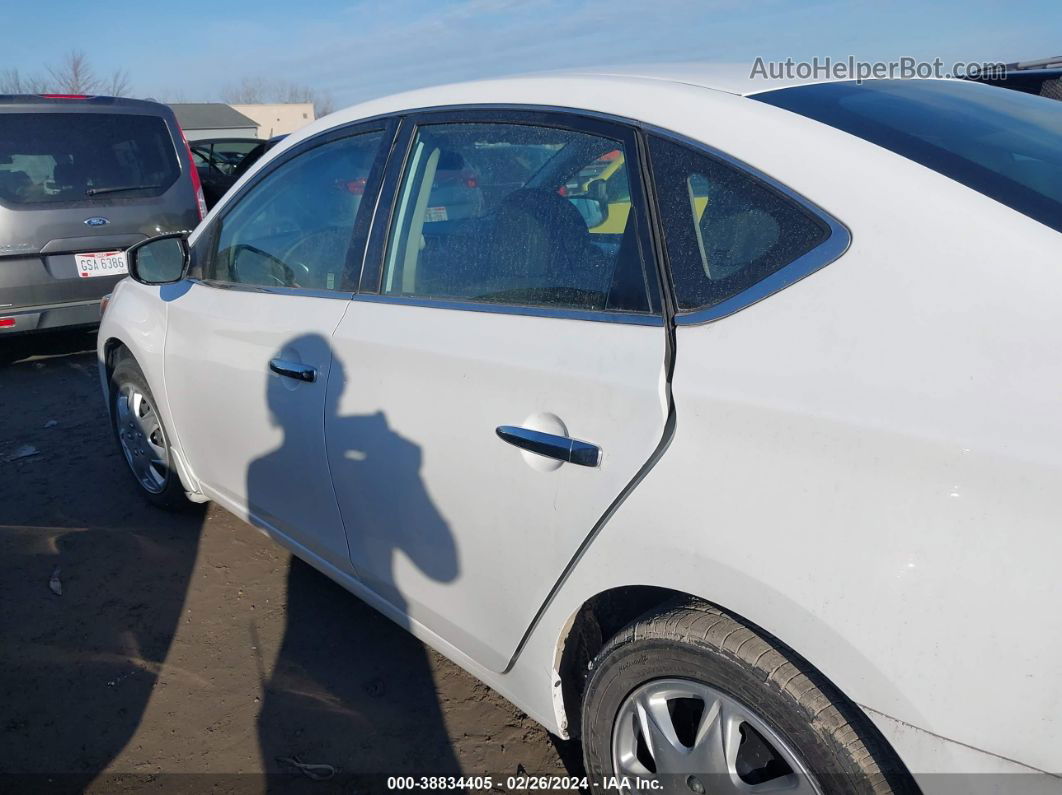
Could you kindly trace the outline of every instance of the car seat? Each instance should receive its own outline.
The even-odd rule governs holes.
[[[0,196],[11,201],[19,201],[25,199],[25,192],[32,184],[32,180],[26,172],[22,171],[0,171]]]
[[[508,195],[494,215],[480,266],[483,276],[482,293],[501,290],[507,293],[520,289],[573,290],[599,293],[603,303],[612,275],[608,257],[591,242],[589,231],[581,215],[571,202],[553,191],[542,189],[520,189]]]
[[[54,168],[53,178],[59,190],[63,192],[71,192],[83,195],[87,188],[87,176],[84,170],[74,163],[58,163]]]

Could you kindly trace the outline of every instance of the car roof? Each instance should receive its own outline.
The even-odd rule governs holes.
[[[595,67],[566,72],[571,75],[625,77],[656,80],[694,86],[737,95],[746,96],[768,90],[820,82],[818,78],[765,78],[752,76],[752,66],[746,63],[675,62],[667,63]]]
[[[270,152],[270,160],[306,138],[344,124],[400,113],[448,107],[514,107],[568,109],[583,113],[596,113],[672,130],[701,141],[707,124],[682,123],[683,110],[695,106],[701,110],[712,109],[718,114],[736,115],[732,125],[754,122],[788,126],[801,123],[799,115],[747,99],[766,91],[833,81],[813,80],[778,80],[751,78],[749,65],[696,63],[635,66],[519,75],[426,87],[371,99],[320,118],[292,133]],[[717,116],[712,127],[724,120]]]
[[[945,176],[857,136],[786,109],[750,98],[754,94],[805,83],[845,81],[752,81],[730,69],[731,83],[724,86],[725,70],[700,70],[673,65],[658,70],[638,69],[639,74],[615,74],[590,71],[528,75],[428,87],[372,99],[322,117],[292,133],[250,167],[229,194],[236,195],[241,185],[305,140],[346,125],[422,111],[457,108],[572,111],[633,122],[678,140],[705,146],[797,192],[840,218],[874,217],[874,208],[852,209],[866,204],[864,185],[919,185],[924,194],[932,186],[950,197],[958,185]],[[972,90],[991,91],[1000,90],[963,81],[947,81],[969,85]],[[222,211],[227,201],[223,198],[210,214]]]
[[[134,111],[167,116],[173,114],[167,106],[157,101],[96,95],[30,94],[9,95],[0,93],[0,112],[6,110],[61,109],[73,112],[97,112],[103,110]]]
[[[785,110],[746,99],[750,95],[764,91],[821,81],[778,81],[750,79],[747,65],[668,64],[656,67],[626,67],[627,71],[606,68],[512,76],[426,87],[371,99],[319,118],[289,135],[248,171],[250,175],[304,140],[339,126],[385,116],[435,108],[460,107],[499,107],[569,109],[582,113],[595,113],[654,126],[700,141],[708,141],[707,134],[711,131],[713,145],[725,150],[729,144],[723,129],[739,130],[737,139],[745,138],[748,127],[817,127],[819,137],[849,136]]]
[[[745,98],[736,92],[708,86],[709,79],[703,74],[698,78],[691,70],[671,75],[626,75],[585,72],[552,73],[506,77],[422,88],[371,99],[320,118],[292,133],[250,167],[239,181],[254,179],[254,174],[306,140],[341,126],[421,110],[457,107],[571,110],[578,113],[622,119],[667,131],[681,138],[702,142],[771,173],[767,159],[773,159],[759,139],[763,135],[777,136],[781,127],[790,131],[786,148],[771,144],[771,150],[782,151],[804,139],[791,131],[798,130],[814,138],[813,145],[836,151],[838,145],[869,146],[850,136],[786,110]],[[785,183],[791,166],[805,161],[790,159],[773,175]]]
[[[601,113],[651,123],[659,108],[671,102],[688,100],[692,90],[700,102],[735,100],[746,94],[796,84],[801,81],[774,82],[745,80],[744,91],[740,90],[741,77],[731,68],[729,82],[724,71],[711,70],[700,72],[690,69],[653,73],[646,68],[627,73],[590,70],[519,75],[426,87],[371,99],[320,118],[290,135],[278,149],[286,148],[311,135],[344,123],[390,114],[438,107],[480,105],[502,105],[564,108]],[[636,93],[643,101],[633,102],[627,88],[642,88]],[[652,102],[644,102],[645,94],[652,95]]]
[[[708,64],[695,62],[588,68],[577,70],[533,73],[425,87],[371,99],[320,118],[292,134],[286,145],[293,145],[308,135],[340,124],[381,115],[438,107],[465,105],[536,105],[599,112],[651,123],[654,110],[692,88],[697,90],[698,102],[720,101],[723,97],[742,98],[773,90],[829,82],[850,82],[854,81],[791,78],[777,79],[753,77],[749,64]],[[651,87],[653,92],[659,92],[659,99],[643,104],[646,114],[628,113],[631,103],[624,100],[623,86]]]

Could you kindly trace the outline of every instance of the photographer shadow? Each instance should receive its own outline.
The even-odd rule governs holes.
[[[460,775],[460,768],[443,719],[429,650],[405,630],[294,556],[287,571],[285,623],[277,657],[268,678],[263,674],[263,697],[257,723],[260,747],[271,790],[288,790],[297,783],[313,785],[292,762],[330,765],[343,778],[353,775]],[[384,413],[339,418],[337,405],[346,378],[338,361],[326,349],[322,355],[332,359],[329,381],[340,385],[326,405],[329,440],[355,440],[357,448],[333,457],[333,481],[338,489],[358,481],[360,490],[384,482],[395,505],[385,527],[376,526],[341,499],[348,538],[371,549],[376,572],[387,572],[371,586],[405,615],[406,605],[393,574],[394,559],[401,554],[438,582],[450,582],[458,576],[457,550],[450,528],[433,503],[420,477],[421,449],[391,429]],[[284,436],[280,447],[253,462],[248,471],[248,498],[251,505],[286,463],[297,457],[304,428],[283,427],[284,413],[277,409],[291,398],[291,387],[280,377],[269,378],[266,399]],[[304,337],[291,343],[299,351],[329,346],[326,339]],[[324,382],[304,386],[326,389]]]

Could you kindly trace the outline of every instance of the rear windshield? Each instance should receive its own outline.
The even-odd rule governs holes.
[[[1062,102],[1014,91],[962,81],[913,80],[884,80],[862,83],[824,83],[763,92],[750,98],[781,107],[845,131],[904,156],[972,188],[1056,230],[1062,231]]]
[[[33,205],[90,202],[94,200],[158,196],[174,183],[180,172],[174,142],[163,119],[157,116],[87,113],[0,113],[0,202],[12,205]]]

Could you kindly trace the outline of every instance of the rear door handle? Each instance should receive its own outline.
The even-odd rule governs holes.
[[[282,376],[287,377],[304,382],[315,382],[317,373],[315,367],[298,362],[277,358],[270,360],[269,367],[272,372]]]
[[[519,448],[533,453],[565,462],[588,467],[598,467],[601,457],[601,451],[599,447],[591,443],[563,436],[541,432],[516,426],[503,426],[496,427],[496,433],[502,440]]]

